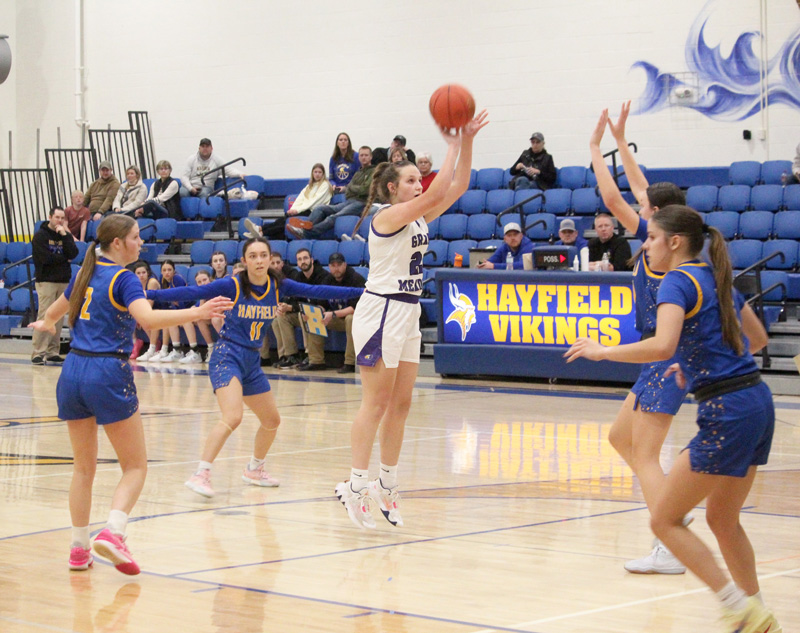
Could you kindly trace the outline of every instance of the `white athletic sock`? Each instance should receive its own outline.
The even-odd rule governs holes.
[[[119,536],[124,536],[128,520],[128,515],[124,512],[120,510],[112,510],[109,513],[109,517],[107,523],[107,528],[113,533]]]
[[[717,592],[717,596],[720,600],[725,608],[735,611],[739,611],[746,608],[747,595],[740,588],[736,586],[734,582],[730,581],[723,589]]]
[[[396,488],[398,484],[397,481],[397,465],[393,466],[388,466],[382,463],[380,465],[380,482],[383,487],[389,490]]]
[[[192,344],[190,343],[189,345],[190,349],[194,351],[197,347],[197,343]]]
[[[762,594],[760,591],[750,596],[756,599],[763,605],[765,604],[763,598]]]
[[[212,463],[210,462],[203,461],[201,460],[198,465],[198,469],[197,467],[196,473],[198,473],[203,470],[209,470],[209,472],[212,468]]]
[[[248,469],[252,471],[257,469],[262,466],[265,462],[266,458],[262,459],[258,459],[254,456],[251,456],[249,464]]]
[[[152,343],[149,346],[148,351],[151,351],[155,353],[157,350],[156,345]]]
[[[359,492],[365,488],[366,488],[369,482],[369,473],[368,469],[358,469],[352,468],[350,478],[350,487],[353,492]]]
[[[90,544],[90,533],[89,526],[81,527],[72,526],[72,547],[81,547],[84,549],[88,549]]]

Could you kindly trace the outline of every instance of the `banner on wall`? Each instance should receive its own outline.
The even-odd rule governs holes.
[[[635,327],[633,293],[629,282],[589,281],[585,275],[573,282],[562,281],[527,283],[517,281],[485,283],[476,279],[462,279],[444,282],[442,288],[446,295],[442,297],[444,323],[443,334],[445,343],[518,345],[525,346],[569,346],[579,337],[593,338],[608,347],[639,341],[640,336]]]

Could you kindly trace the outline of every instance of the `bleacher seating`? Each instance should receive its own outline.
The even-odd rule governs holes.
[[[519,204],[528,199],[533,197],[534,199],[526,203],[522,207],[522,211],[525,215],[540,212],[542,207],[542,196],[534,197],[541,193],[543,193],[535,189],[525,189],[523,190],[515,191],[514,200],[514,205]]]
[[[200,240],[192,243],[190,253],[191,260],[192,264],[206,264],[210,263],[211,257],[215,249],[215,243],[210,240]]]
[[[718,208],[724,211],[731,211],[742,212],[750,208],[750,203],[751,187],[747,185],[738,184],[734,185],[727,185],[720,188],[718,194]]]
[[[481,214],[469,217],[467,225],[467,234],[470,239],[480,240],[493,238],[496,230],[496,216],[492,214]]]
[[[732,211],[719,211],[714,213],[710,213],[706,219],[707,224],[718,229],[726,240],[734,239],[737,235],[739,228],[739,214]]]
[[[476,179],[476,186],[478,190],[482,190],[486,192],[503,188],[503,169],[499,168],[485,168],[480,170],[479,169]]]
[[[570,189],[558,188],[546,190],[545,195],[546,199],[544,203],[544,209],[548,212],[557,215],[566,215],[571,209],[572,192]]]
[[[502,211],[510,207],[514,204],[514,198],[515,192],[507,189],[500,189],[488,192],[486,196],[486,208],[488,212],[497,215]]]
[[[557,233],[556,222],[556,216],[549,213],[541,213],[533,217],[527,219],[527,224],[530,228],[525,231],[527,236],[532,240],[537,241],[548,240],[553,237]],[[537,222],[536,226],[530,226],[530,225]]]
[[[761,163],[756,161],[737,161],[730,164],[729,175],[730,184],[735,185],[744,185],[752,187],[758,184],[761,179]]]
[[[764,240],[769,238],[773,231],[773,219],[777,215],[769,211],[749,211],[739,216],[739,235],[743,238]]]
[[[486,192],[480,189],[476,190],[468,190],[459,199],[458,207],[462,214],[467,215],[482,214],[486,206]]]
[[[717,206],[719,188],[712,185],[698,185],[687,188],[686,197],[686,204],[700,212],[709,212],[715,210]]]
[[[364,259],[365,244],[358,240],[354,240],[350,241],[343,241],[338,243],[338,252],[343,255],[347,264],[351,266],[359,266],[363,263]]]
[[[750,204],[753,209],[771,211],[777,211],[783,207],[783,188],[779,185],[771,184],[769,185],[757,185],[751,188]]]
[[[586,186],[587,168],[580,166],[566,166],[558,169],[558,172],[555,187],[560,188],[564,188],[573,190],[582,188]]]
[[[786,258],[782,262],[780,257],[776,257],[767,262],[766,266],[770,269],[788,270],[796,268],[798,263],[798,244],[797,240],[779,239],[774,240],[769,240],[763,243],[762,257],[767,257],[775,252],[782,252]]]
[[[784,211],[774,215],[773,228],[773,233],[776,238],[785,239],[800,239],[800,211]]]

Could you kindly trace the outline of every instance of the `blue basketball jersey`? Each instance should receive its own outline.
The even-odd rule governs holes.
[[[97,261],[92,278],[85,292],[81,310],[72,330],[72,348],[99,353],[112,353],[129,355],[133,347],[133,336],[136,325],[135,319],[129,314],[128,307],[136,299],[145,299],[145,293],[136,274],[101,256]],[[75,280],[74,276],[65,292],[67,299],[71,296]]]
[[[696,260],[681,265],[665,275],[658,292],[658,304],[668,303],[680,306],[686,313],[676,356],[686,377],[690,390],[725,379],[757,371],[757,365],[748,350],[748,340],[744,337],[744,353],[740,356],[723,341],[720,312],[716,291],[716,284],[711,266]],[[734,289],[734,302],[737,316],[740,320],[740,309],[743,304],[741,296]]]
[[[665,273],[654,272],[649,266],[646,254],[643,250],[639,255],[633,269],[633,285],[635,312],[635,329],[641,333],[654,332],[656,328],[657,306],[656,301],[659,287]],[[636,237],[644,242],[647,238],[647,221],[639,217],[639,226],[636,233]]]

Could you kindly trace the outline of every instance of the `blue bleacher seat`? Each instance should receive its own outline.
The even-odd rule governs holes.
[[[175,275],[182,277],[188,284],[188,279],[190,266],[182,264],[175,264]]]
[[[510,207],[514,204],[514,198],[515,192],[507,189],[491,190],[486,194],[486,208],[488,212],[497,215],[502,211]]]
[[[249,191],[254,191],[261,195],[264,191],[264,177],[257,175],[247,175],[245,178],[245,188]]]
[[[746,185],[737,184],[720,187],[718,195],[718,206],[721,210],[741,212],[750,208],[750,199],[751,187]]]
[[[476,188],[477,184],[477,177],[478,171],[475,169],[471,169],[470,179],[468,187],[468,189],[472,189]]]
[[[328,261],[331,254],[337,252],[339,242],[335,240],[315,240],[311,249],[312,257],[324,265],[328,265]]]
[[[726,240],[734,239],[737,236],[739,228],[739,214],[733,211],[720,211],[708,214],[706,221],[708,226],[712,226],[718,229]]]
[[[525,189],[523,190],[515,191],[514,198],[514,204],[518,204],[543,192],[534,189]],[[535,198],[529,202],[526,203],[522,208],[524,214],[538,213],[542,207],[542,196]]]
[[[233,200],[229,200],[231,219],[239,219],[248,217],[251,211],[255,209],[258,203],[254,200],[235,199]],[[223,203],[222,213],[224,214],[224,200]]]
[[[436,269],[426,268],[423,269],[423,285],[424,291],[428,293],[433,296],[435,296],[437,292],[435,283]],[[432,280],[430,282],[426,283],[428,280]]]
[[[138,218],[137,223],[140,229],[140,238],[145,242],[147,242],[154,238],[156,233],[155,223],[154,220],[147,218]]]
[[[371,216],[368,216],[360,225],[358,230],[358,234],[362,236],[366,240],[368,240],[371,224]]]
[[[729,242],[727,246],[732,266],[735,270],[741,270],[747,268],[761,259],[762,249],[762,242],[758,240],[744,239]]]
[[[78,250],[78,255],[70,262],[78,265],[82,264],[88,247],[87,243],[76,240],[75,245]]]
[[[8,308],[8,297],[9,291],[5,288],[0,288],[0,312],[5,312]]]
[[[778,287],[770,291],[763,295],[764,301],[782,301],[787,297],[789,289],[789,276],[785,271],[771,270],[765,270],[760,272],[761,276],[762,291],[768,289],[775,284],[783,284],[784,288]]]
[[[642,246],[643,242],[636,238],[628,240],[630,249],[632,254],[635,254]]]
[[[627,175],[624,173],[619,176],[618,181],[618,185],[620,189],[630,189],[629,181]],[[639,168],[645,178],[647,177],[647,169],[644,165],[638,164]]]
[[[556,181],[555,186],[559,188],[564,188],[573,190],[582,188],[586,186],[587,168],[582,166],[566,166],[559,169]]]
[[[237,232],[240,240],[247,239],[244,235],[247,229],[244,223],[245,219],[248,219],[258,226],[263,226],[263,219],[256,216],[246,218],[240,218],[237,225]]]
[[[344,256],[348,265],[353,266],[360,266],[364,260],[364,253],[366,246],[366,244],[358,240],[338,242],[338,252]]]
[[[528,237],[533,240],[548,240],[555,235],[557,231],[556,224],[556,216],[549,213],[540,213],[533,217],[526,218],[526,226],[529,226],[535,222],[539,223],[535,226],[528,228],[525,232]],[[539,222],[545,222],[541,224]]]
[[[571,205],[576,215],[592,215],[596,214],[600,207],[600,198],[594,188],[587,188],[572,191]]]
[[[766,257],[777,251],[783,252],[785,256],[783,263],[778,256],[766,263],[768,269],[790,270],[797,267],[798,259],[798,244],[797,240],[777,239],[764,242],[763,246],[762,257]]]
[[[202,240],[205,232],[203,222],[199,221],[182,221],[177,223],[176,230],[176,238],[184,240]]]
[[[792,171],[792,161],[788,160],[773,160],[762,163],[760,180],[764,184],[772,184],[781,185],[783,174],[791,175]]]
[[[0,264],[7,261],[6,257],[7,245],[5,242],[0,242]]]
[[[437,217],[428,224],[428,229],[429,239],[433,239],[438,238],[439,234],[439,228],[440,218]]]
[[[480,189],[475,190],[468,190],[459,198],[459,208],[462,214],[467,215],[482,214],[486,205],[486,192]]]
[[[213,249],[212,253],[215,251],[222,251],[225,255],[228,262],[232,262],[237,259],[239,244],[238,240],[221,240],[213,242]],[[198,262],[201,263],[210,263],[211,256],[209,259],[204,262]],[[193,259],[193,263],[196,263]]]
[[[447,262],[447,255],[449,243],[444,240],[433,239],[429,240],[428,249],[424,256],[423,261],[424,265],[434,267],[439,267],[444,266]]]
[[[711,185],[698,185],[689,187],[686,193],[686,205],[700,212],[709,212],[716,209],[718,200],[718,187]]]
[[[288,248],[288,242],[284,240],[269,240],[270,248],[271,252],[280,254],[283,259],[285,260],[287,256]]]
[[[159,252],[156,248],[155,244],[150,243],[146,243],[141,247],[139,255],[139,259],[144,261],[151,265],[157,263],[158,259]]]
[[[336,218],[333,231],[336,238],[337,239],[341,240],[341,236],[344,234],[351,236],[354,228],[358,221],[359,217],[357,216],[342,216]]]
[[[30,309],[30,296],[28,287],[23,287],[13,291],[10,291],[8,295],[8,310],[12,313],[20,314],[24,313]],[[38,308],[38,295],[34,290],[33,294],[34,306]]]
[[[444,215],[439,218],[439,234],[443,240],[459,240],[465,238],[467,227],[467,216],[460,214],[455,214],[451,215]]]
[[[556,188],[545,191],[545,200],[543,204],[544,210],[555,215],[565,215],[571,208],[572,191],[570,189]]]
[[[510,168],[508,168],[504,170],[503,175],[503,187],[505,188],[509,188],[511,180],[513,179],[513,177],[510,172]]]
[[[800,210],[800,184],[786,186],[784,189],[783,206],[789,210]]]
[[[353,269],[356,272],[360,275],[366,280],[368,276],[369,269],[365,266],[354,266]]]
[[[467,225],[467,234],[470,239],[480,240],[493,238],[495,233],[496,221],[496,216],[492,214],[480,214],[469,217]]]
[[[745,185],[752,187],[760,183],[761,175],[761,163],[754,161],[738,161],[731,163],[729,169],[729,180],[732,185]]]
[[[289,242],[286,259],[290,264],[295,265],[297,264],[296,254],[298,250],[305,248],[310,251],[312,246],[312,240],[307,240],[294,240]]]
[[[180,202],[183,219],[192,220],[198,217],[200,213],[200,198],[194,197],[183,197]]]
[[[177,220],[170,218],[163,218],[155,221],[156,225],[156,231],[155,238],[159,241],[170,241],[177,235]]]
[[[212,220],[224,215],[224,203],[223,199],[217,196],[211,196],[200,202],[199,207],[199,213],[202,218]]]
[[[192,264],[207,264],[210,262],[212,253],[215,249],[215,242],[208,240],[201,240],[192,243],[190,253]]]
[[[739,216],[739,233],[742,238],[764,240],[769,238],[773,230],[773,220],[776,214],[769,211],[749,211]],[[711,216],[719,214],[711,214]]]
[[[773,233],[777,238],[786,239],[800,239],[800,211],[785,211],[774,214],[773,227]]]
[[[196,286],[195,277],[198,272],[202,270],[206,271],[209,275],[209,276],[213,278],[213,270],[210,265],[205,265],[201,264],[191,266],[187,272],[187,276],[186,280],[189,286]]]
[[[783,187],[776,184],[771,184],[767,185],[757,185],[751,189],[750,206],[755,209],[770,211],[778,211],[783,205]]]
[[[9,263],[13,263],[21,260],[31,255],[32,253],[32,247],[30,242],[12,242],[7,245],[6,257]]]
[[[479,170],[477,174],[476,183],[477,189],[482,190],[486,192],[502,188],[504,171],[500,168],[485,168]]]
[[[455,256],[457,253],[462,255],[462,267],[468,267],[469,263],[469,249],[477,247],[477,243],[475,240],[465,239],[451,241],[448,248],[447,259],[449,265],[453,265]]]

